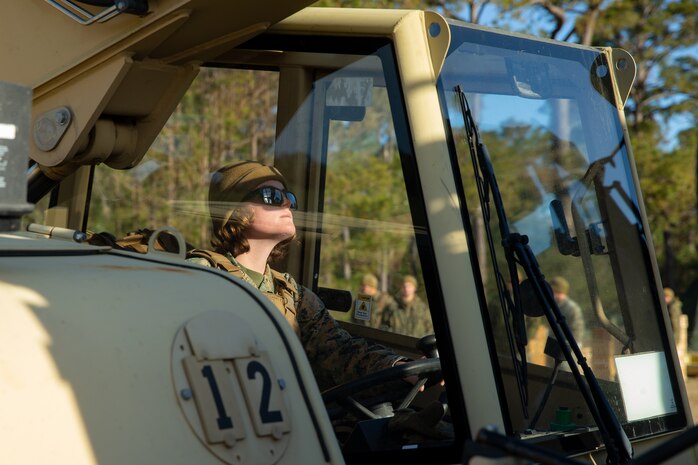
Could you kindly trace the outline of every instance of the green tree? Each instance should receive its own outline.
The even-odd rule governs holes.
[[[616,2],[609,7],[595,35],[596,43],[624,48],[634,56],[637,64],[637,75],[626,109],[627,118],[642,187],[647,203],[647,210],[664,283],[678,290],[684,289],[696,274],[694,251],[690,245],[695,234],[696,172],[696,159],[695,139],[683,138],[684,144],[671,151],[666,150],[662,123],[678,111],[695,108],[698,101],[695,89],[695,60],[679,54],[695,44],[698,37],[698,5],[693,1],[682,0],[674,2],[645,0]]]
[[[664,283],[676,289],[685,289],[696,274],[696,260],[694,240],[696,228],[695,207],[695,155],[688,145],[668,153],[657,148],[653,137],[639,133],[633,142],[642,156],[637,158],[638,170],[641,174],[640,179],[649,222],[653,231],[653,237]],[[692,270],[693,273],[679,273],[679,270]],[[692,143],[695,146],[695,137]]]
[[[698,41],[698,4],[692,0],[622,0],[613,2],[564,0],[534,1],[533,6],[547,15],[548,20],[540,31],[553,38],[591,45],[623,48],[632,54],[637,63],[637,75],[625,110],[642,186],[647,202],[647,210],[654,237],[664,281],[672,285],[686,284],[677,282],[678,270],[692,269],[694,251],[688,245],[695,234],[693,218],[698,197],[696,162],[698,155],[695,140],[695,125],[698,96],[695,84],[698,79],[695,58],[684,53]],[[682,112],[687,115],[693,127],[674,151],[664,150],[663,123]],[[515,0],[501,3],[520,16],[531,3]]]
[[[97,168],[90,214],[90,229],[97,231],[109,231],[119,237],[139,228],[166,225],[176,226],[190,242],[199,247],[208,247],[210,236],[206,199],[210,179],[199,173],[209,173],[234,160],[251,159],[269,161],[274,143],[274,137],[277,73],[254,71],[235,71],[220,69],[202,69],[139,166],[131,170],[123,171]]]
[[[494,6],[492,0],[377,0],[320,0],[312,5],[318,7],[340,7],[363,8],[389,8],[412,9],[422,9],[438,11],[448,18],[456,19],[477,24],[481,22],[483,14],[486,10],[488,6]]]

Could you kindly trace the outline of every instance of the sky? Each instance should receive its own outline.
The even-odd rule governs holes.
[[[539,9],[531,8],[524,15],[522,20],[515,21],[502,15],[496,5],[488,3],[482,13],[480,24],[486,26],[497,27],[517,32],[524,32],[547,27],[547,15]],[[678,141],[677,137],[679,133],[695,124],[692,117],[687,114],[676,114],[664,121],[660,121],[666,141],[665,151],[670,151],[674,149]],[[698,60],[698,43],[682,53],[685,55],[692,56]],[[572,21],[568,21],[561,31],[558,36],[563,37],[567,35],[572,27]],[[468,19],[468,13],[463,10],[462,17]]]

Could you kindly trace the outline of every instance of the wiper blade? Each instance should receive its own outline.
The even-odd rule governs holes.
[[[608,452],[608,463],[615,464],[626,463],[632,459],[632,446],[609,402],[587,362],[555,300],[550,286],[546,283],[535,256],[529,245],[527,236],[510,232],[499,188],[487,149],[481,139],[464,91],[459,85],[454,90],[459,97],[467,139],[477,183],[478,193],[487,225],[486,230],[500,298],[507,323],[511,320],[513,328],[506,327],[525,414],[527,419],[526,358],[525,353],[526,337],[523,311],[518,280],[517,263],[522,266],[544,311],[546,318],[555,337],[560,343],[560,347],[583,397],[597,425]],[[490,195],[497,214],[502,243],[511,278],[514,302],[508,292],[504,292],[503,280],[499,271],[489,222],[490,216],[489,207]],[[511,347],[511,332],[513,332],[515,347]],[[579,366],[584,373],[584,378],[579,370]]]
[[[478,194],[485,221],[485,229],[500,302],[502,306],[506,332],[519,394],[521,401],[524,418],[528,419],[528,381],[526,352],[527,336],[524,315],[521,305],[518,274],[515,260],[510,247],[505,247],[505,258],[508,265],[509,276],[515,298],[512,300],[511,296],[506,289],[504,278],[499,268],[493,236],[490,226],[491,213],[490,208],[490,201],[494,202],[494,208],[498,218],[499,227],[502,240],[509,240],[511,237],[501,196],[486,147],[481,141],[478,128],[474,120],[467,100],[461,87],[457,86],[455,90],[458,95],[464,120],[464,125],[477,185]]]

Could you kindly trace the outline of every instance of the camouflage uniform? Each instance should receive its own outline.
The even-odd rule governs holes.
[[[372,372],[393,366],[397,361],[406,359],[379,345],[372,344],[361,338],[355,338],[339,326],[329,313],[324,304],[311,290],[299,285],[289,274],[276,272],[267,265],[261,284],[257,285],[231,255],[227,253],[227,257],[234,266],[227,271],[255,286],[268,297],[281,312],[299,337],[313,369],[316,379],[321,390],[352,380]],[[211,262],[201,258],[189,258],[190,261],[207,266],[211,266]]]
[[[565,319],[569,328],[572,332],[576,341],[580,346],[586,340],[586,326],[583,312],[578,304],[568,296],[569,287],[569,282],[564,278],[560,276],[555,276],[549,282],[550,286],[553,291],[555,300],[559,308],[562,315]],[[550,337],[555,338],[551,331]]]
[[[578,304],[568,297],[567,297],[558,302],[558,306],[562,314],[565,318],[569,327],[573,334],[578,344],[581,345],[585,339],[585,323],[582,310]]]
[[[408,303],[404,302],[400,296],[396,297],[391,304],[386,307],[383,312],[380,323],[380,327],[389,329],[395,332],[417,337],[421,337],[429,334],[433,334],[433,327],[428,306],[416,294],[412,301]]]
[[[376,295],[372,297],[375,307],[374,311],[372,312],[371,319],[371,326],[375,328],[388,329],[382,323],[383,316],[385,309],[396,304],[395,300],[393,298],[390,294],[383,292],[378,291]]]

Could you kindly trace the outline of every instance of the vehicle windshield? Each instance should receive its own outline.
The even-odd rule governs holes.
[[[551,437],[565,442],[566,453],[585,449],[577,433],[596,432],[594,422],[536,300],[524,305],[526,370],[515,369],[523,357],[511,354],[513,317],[503,308],[497,287],[496,269],[507,294],[513,287],[494,207],[480,201],[473,164],[467,142],[460,91],[467,101],[483,142],[487,145],[511,232],[525,235],[572,333],[628,435],[632,438],[655,432],[675,429],[685,425],[677,386],[671,385],[669,373],[674,371],[654,277],[646,227],[643,221],[621,120],[614,101],[609,68],[603,52],[452,25],[452,42],[439,82],[444,114],[453,137],[452,149],[459,167],[469,226],[469,242],[476,253],[490,324],[493,348],[497,353],[510,433],[523,438]],[[525,292],[527,279],[519,264],[513,274]],[[488,249],[487,228],[491,231],[494,254]],[[666,381],[647,389],[648,378]]]

